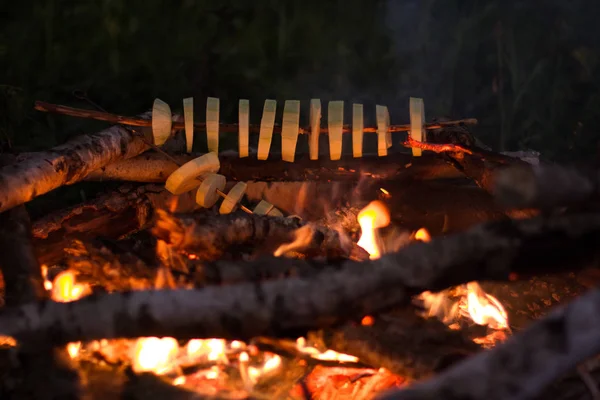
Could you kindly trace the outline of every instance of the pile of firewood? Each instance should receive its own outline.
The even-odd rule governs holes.
[[[437,291],[471,281],[515,281],[546,273],[569,273],[596,266],[600,250],[600,214],[597,207],[599,174],[553,165],[533,165],[516,158],[481,149],[464,126],[439,127],[428,132],[427,144],[408,139],[407,146],[418,146],[427,152],[417,159],[402,151],[379,157],[320,161],[298,158],[293,164],[220,156],[220,173],[232,181],[250,180],[267,181],[354,180],[393,181],[405,186],[430,179],[462,178],[475,183],[506,209],[501,217],[458,233],[438,236],[429,243],[415,243],[374,260],[331,228],[298,219],[239,213],[219,215],[214,212],[180,214],[195,210],[194,199],[188,195],[178,196],[177,205],[161,183],[191,155],[170,151],[168,141],[160,152],[150,152],[151,132],[118,125],[96,134],[82,136],[49,151],[3,159],[0,176],[0,267],[4,278],[5,306],[0,312],[0,335],[14,337],[18,343],[18,366],[32,370],[28,379],[51,380],[53,395],[64,396],[81,391],[76,376],[66,363],[62,346],[70,342],[146,336],[168,336],[180,339],[217,337],[244,340],[258,337],[293,338],[321,330],[335,330],[337,337],[325,344],[340,351],[361,352],[351,338],[370,336],[375,328],[393,341],[385,326],[357,327],[350,323],[366,315],[378,315],[409,306],[414,296],[426,291]],[[459,357],[438,374],[432,374],[440,360],[421,359],[409,373],[426,380],[383,397],[391,399],[521,399],[539,397],[546,387],[579,364],[600,353],[600,292],[596,287],[534,323],[492,350],[484,351],[448,335],[445,352]],[[115,291],[67,303],[50,302],[43,286],[39,260],[50,265],[65,257],[64,249],[72,249],[73,239],[86,241],[102,236],[117,239],[150,227],[154,240],[164,241],[174,253],[196,257],[181,257],[169,266],[181,272],[193,289],[140,290],[124,293],[117,283],[106,281],[104,286],[114,285]],[[23,204],[60,186],[101,179],[143,182],[49,215],[31,224]],[[408,374],[406,364],[415,355],[369,349],[359,355],[400,374]],[[263,257],[284,243],[292,241],[300,232],[307,235],[295,257]],[[119,274],[140,276],[131,260],[120,263]],[[16,386],[22,378],[6,376],[1,385]],[[290,214],[290,204],[278,204],[276,199],[269,201]],[[151,264],[157,261],[138,258],[137,262]],[[434,329],[427,324],[413,329]]]

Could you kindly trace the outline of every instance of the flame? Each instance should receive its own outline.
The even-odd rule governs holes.
[[[378,259],[381,255],[381,251],[377,237],[376,229],[386,227],[390,222],[390,215],[386,206],[380,201],[373,201],[360,211],[357,217],[361,230],[361,236],[357,244],[370,254],[370,259]]]
[[[417,240],[425,242],[430,242],[431,240],[431,236],[427,229],[423,228],[421,228],[415,232],[414,236],[415,240]]]
[[[508,321],[508,316],[500,301],[485,292],[477,282],[471,282],[467,284],[467,306],[468,314],[475,323],[479,325],[486,325],[493,329],[497,329],[500,330],[509,328]]]
[[[154,337],[138,338],[134,347],[134,353],[132,363],[132,368],[134,372],[152,372],[158,375],[163,374],[170,371],[179,350],[179,346],[176,340],[171,337],[160,338]]]

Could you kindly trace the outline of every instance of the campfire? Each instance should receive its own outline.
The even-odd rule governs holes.
[[[248,104],[241,100],[239,125],[219,124],[218,99],[208,99],[206,124],[194,123],[190,99],[185,100],[183,118],[172,115],[168,104],[155,102],[151,120],[145,116],[133,118],[39,103],[37,109],[120,123],[104,132],[79,138],[50,152],[9,159],[0,170],[0,187],[14,183],[13,191],[0,190],[0,239],[5,307],[0,313],[0,332],[3,346],[1,392],[5,396],[37,398],[47,391],[50,397],[220,399],[477,399],[548,398],[546,389],[563,399],[598,395],[593,376],[598,348],[598,294],[592,287],[598,282],[593,270],[600,230],[600,219],[592,210],[597,178],[579,170],[537,163],[479,148],[467,127],[473,120],[424,122],[422,99],[410,99],[410,126],[390,125],[386,107],[376,106],[377,128],[344,125],[343,102],[330,102],[327,129],[320,128],[321,102],[311,101],[309,128],[299,128],[299,104],[285,102],[283,126],[274,125],[274,104],[266,102],[260,127],[248,124]],[[57,211],[31,223],[22,204],[59,186],[83,180],[128,180],[127,185],[79,205]],[[239,132],[239,155],[219,151],[219,132]],[[192,155],[194,127],[207,131],[207,154]],[[362,154],[363,133],[374,133],[377,155]],[[282,160],[274,159],[269,151],[273,133],[281,134]],[[353,157],[343,157],[341,150],[343,135],[353,135]],[[319,138],[329,136],[329,160],[319,160]],[[295,159],[299,135],[306,135],[309,153]],[[401,142],[410,151],[393,150],[394,137],[409,132]],[[259,133],[258,149],[251,152],[249,134]],[[47,389],[30,383],[46,374]]]

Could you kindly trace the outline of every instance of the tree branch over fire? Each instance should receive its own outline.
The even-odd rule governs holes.
[[[136,156],[149,148],[143,138],[120,126],[114,126],[98,133],[78,136],[64,144],[43,152],[31,153],[26,157],[18,159],[16,163],[0,168],[0,212],[24,203],[64,185],[70,185],[82,180],[89,172],[107,165],[115,161]]]
[[[433,240],[429,243],[416,243],[398,252],[367,262],[344,262],[338,270],[324,267],[323,272],[307,278],[298,277],[257,283],[244,283],[222,287],[208,287],[201,290],[145,291],[129,293],[116,293],[86,298],[69,303],[42,302],[4,310],[0,315],[0,335],[52,340],[58,343],[106,338],[150,336],[199,337],[220,337],[232,339],[245,339],[261,335],[296,337],[312,329],[334,326],[362,315],[375,314],[410,301],[412,296],[428,290],[436,291],[470,281],[489,280],[508,280],[511,274],[547,273],[584,267],[600,256],[600,251],[595,244],[600,240],[600,214],[558,216],[517,221],[502,221],[483,224],[463,233]],[[286,259],[278,259],[285,266]]]
[[[581,362],[600,352],[600,290],[594,289],[571,303],[556,310],[524,331],[491,350],[479,353],[429,380],[409,388],[382,396],[380,400],[423,400],[427,399],[464,400],[488,399],[493,400],[532,399],[541,394],[545,387]]]

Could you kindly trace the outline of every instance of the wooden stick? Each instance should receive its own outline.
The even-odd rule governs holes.
[[[533,399],[542,393],[545,387],[580,363],[600,352],[600,289],[595,289],[568,304],[559,308],[527,329],[494,348],[471,357],[428,381],[380,397],[381,400],[423,400],[427,399],[466,400],[477,400],[481,399],[496,400]]]
[[[246,283],[221,287],[208,287],[201,290],[145,291],[101,295],[67,303],[43,302],[0,311],[0,335],[63,343],[108,338],[150,336],[171,336],[181,338],[204,338],[217,337],[246,340],[256,336],[298,337],[310,330],[329,327],[367,315],[373,315],[410,301],[412,296],[427,290],[436,291],[474,280],[508,280],[513,274],[546,273],[584,268],[600,256],[600,250],[596,244],[600,239],[600,214],[537,218],[529,220],[492,222],[478,226],[466,232],[434,240],[429,243],[416,243],[397,253],[388,254],[377,260],[361,262],[345,261],[340,269],[324,269],[323,273],[307,278],[298,277],[257,283]],[[277,258],[278,262],[285,263],[285,258]],[[593,319],[598,320],[595,309]]]
[[[80,181],[90,172],[119,160],[135,157],[149,148],[142,138],[121,126],[114,126],[98,133],[78,136],[64,144],[43,152],[34,153],[26,158],[19,159],[16,163],[0,168],[0,212],[7,210],[24,203],[64,185],[70,185]]]
[[[145,127],[151,127],[151,121],[136,117],[129,117],[98,111],[74,108],[66,106],[53,104],[36,100],[34,108],[39,111],[46,112],[55,113],[82,118],[99,120],[117,124]],[[431,123],[424,125],[428,129],[438,129],[446,126],[463,125],[473,125],[477,124],[477,119],[471,118],[459,120],[449,121],[435,123]],[[238,133],[240,127],[236,124],[220,124],[219,131],[229,133]],[[389,127],[390,132],[405,132],[410,131],[410,124],[394,125]],[[173,121],[173,128],[176,130],[181,130],[185,128],[185,123],[178,121]],[[260,133],[260,126],[256,125],[250,125],[249,128],[251,133]],[[206,130],[206,123],[195,122],[194,127],[201,130]],[[370,133],[377,133],[377,127],[366,127],[363,132]],[[299,128],[299,134],[309,134],[310,128]],[[274,126],[274,133],[281,133],[283,127],[279,126]],[[345,125],[343,129],[344,133],[351,132],[351,125]],[[321,128],[320,134],[328,134],[328,128]]]

